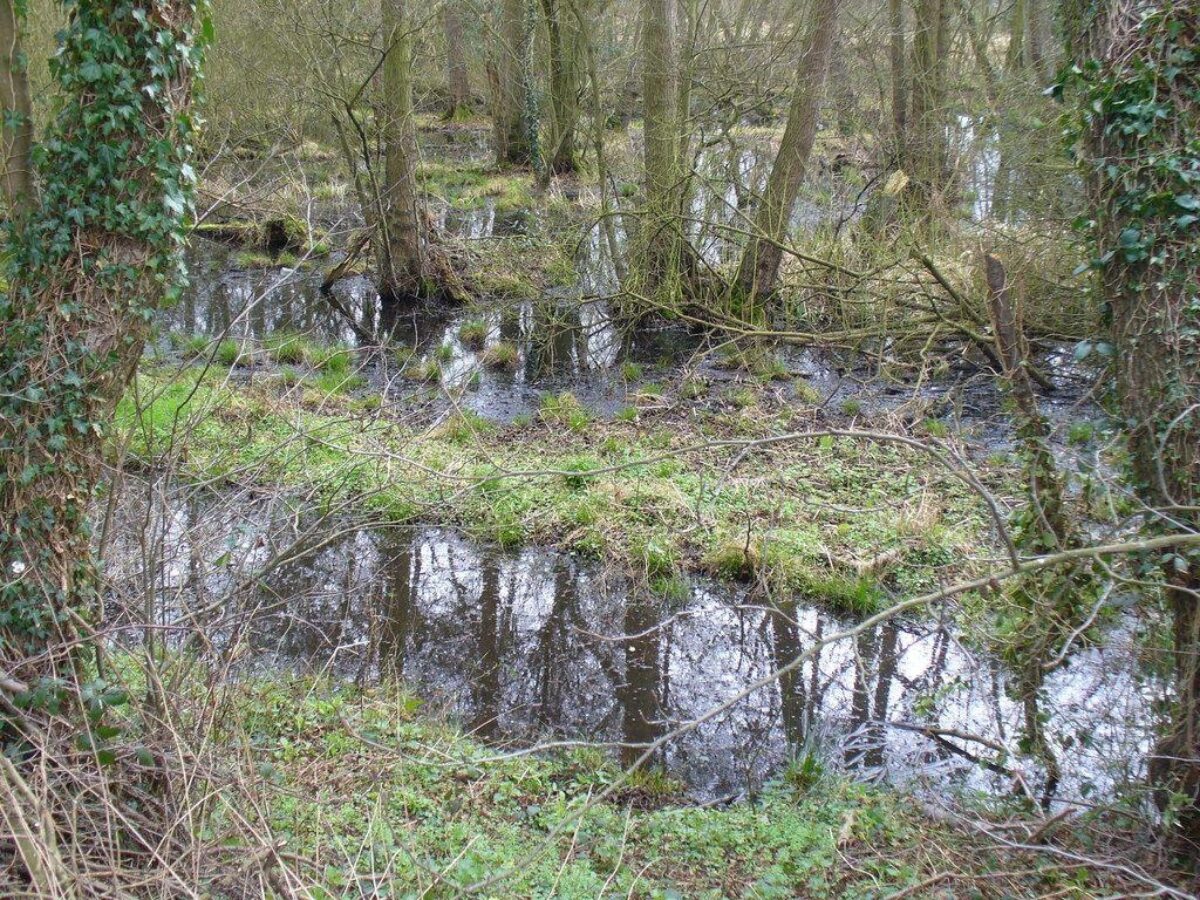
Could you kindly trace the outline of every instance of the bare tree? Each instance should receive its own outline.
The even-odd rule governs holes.
[[[947,142],[945,130],[945,99],[947,60],[949,46],[950,0],[915,0],[915,28],[912,42],[911,109],[908,136],[908,162],[923,203],[929,204],[937,201],[947,182]]]
[[[533,140],[536,130],[536,114],[534,109],[529,69],[533,36],[529,5],[533,0],[502,0],[499,13],[500,18],[495,49],[495,73],[494,120],[497,162],[502,165],[527,165],[534,161],[535,150]]]
[[[472,98],[466,52],[466,37],[462,6],[459,0],[446,0],[442,8],[443,31],[445,39],[447,95],[445,118],[453,122],[470,116]]]
[[[657,291],[677,271],[679,260],[677,205],[679,171],[677,113],[677,68],[674,7],[672,0],[641,0],[644,125],[644,161],[646,204],[646,215],[641,227],[643,248],[642,272],[647,292]]]
[[[387,300],[418,296],[424,292],[421,223],[418,209],[420,201],[416,179],[416,161],[417,151],[412,98],[412,36],[405,12],[405,0],[384,0],[382,8],[385,58],[383,68],[385,183],[383,189],[386,254],[383,269],[379,274],[379,294]]]
[[[774,289],[782,259],[781,246],[813,147],[838,18],[839,0],[817,0],[813,6],[807,41],[800,64],[787,123],[766,189],[759,203],[754,223],[755,231],[743,253],[736,280],[736,291],[756,304]]]

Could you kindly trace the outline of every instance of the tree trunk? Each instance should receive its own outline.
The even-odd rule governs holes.
[[[2,147],[3,157],[1,161],[4,196],[10,215],[23,216],[29,213],[36,201],[32,173],[33,121],[27,67],[22,47],[21,29],[11,0],[0,0],[0,102],[3,106]]]
[[[909,169],[926,208],[936,202],[946,187],[947,177],[947,144],[945,130],[945,76],[949,26],[949,0],[917,0],[915,5],[916,19],[912,48],[912,113],[909,134]]]
[[[532,35],[527,7],[529,0],[501,0],[496,63],[495,131],[497,164],[502,165],[527,165],[533,162],[534,148],[531,139],[533,110],[529,71],[529,60],[532,44]]]
[[[858,93],[850,74],[849,45],[843,40],[835,52],[831,53],[830,68],[830,104],[836,116],[836,125],[839,136],[847,137],[856,133],[859,124],[857,99]]]
[[[973,4],[975,0],[962,0],[961,9],[964,19],[968,37],[976,63],[984,82],[985,92],[990,107],[994,111],[999,105],[995,70],[990,58],[988,48],[988,35],[984,26],[978,21]]]
[[[1164,532],[1200,532],[1200,311],[1195,288],[1200,282],[1200,225],[1193,210],[1199,205],[1193,174],[1200,166],[1193,138],[1200,127],[1200,71],[1194,61],[1173,69],[1158,62],[1195,53],[1200,11],[1195,5],[1135,2],[1091,11],[1078,3],[1068,21],[1068,51],[1081,72],[1078,105],[1082,132],[1075,152],[1084,162],[1094,221],[1094,257],[1107,260],[1100,273],[1101,292],[1110,310],[1117,397],[1124,417],[1136,486],[1150,513],[1150,527]],[[1170,555],[1163,559],[1168,599],[1174,622],[1175,698],[1172,723],[1150,762],[1150,777],[1165,799],[1168,791],[1182,793],[1190,801],[1177,818],[1179,833],[1194,854],[1200,844],[1200,558]],[[1161,112],[1147,125],[1141,110],[1151,102]]]
[[[92,600],[94,584],[88,533],[89,508],[100,477],[105,441],[101,439],[139,361],[155,310],[166,291],[176,291],[183,272],[179,252],[187,206],[185,168],[190,155],[191,125],[187,112],[197,56],[191,43],[194,3],[189,0],[77,0],[63,35],[55,75],[63,100],[37,164],[43,189],[23,228],[9,233],[5,255],[9,288],[0,298],[0,517],[0,568],[5,582],[0,589],[0,669],[31,684],[44,675],[69,674],[71,615]],[[107,127],[92,127],[98,115]],[[146,14],[130,16],[132,5]]]
[[[906,43],[903,0],[889,0],[890,59],[892,86],[892,135],[895,158],[899,166],[903,167],[905,155],[908,107],[908,89],[906,69]]]
[[[837,31],[839,0],[815,0],[806,46],[800,65],[787,123],[769,179],[754,219],[754,235],[748,242],[739,266],[736,282],[737,292],[757,307],[774,288],[782,258],[780,244],[785,237],[794,204],[803,180],[815,138],[834,36]]]
[[[1057,61],[1053,52],[1053,28],[1050,19],[1050,12],[1046,7],[1046,0],[1025,0],[1028,4],[1027,13],[1027,43],[1029,60],[1039,81],[1048,84],[1054,80]]]
[[[383,187],[383,200],[387,265],[380,273],[379,294],[386,300],[409,299],[421,296],[423,292],[423,272],[422,241],[416,170],[417,153],[412,101],[412,46],[411,23],[406,21],[405,0],[383,0],[383,28],[386,56],[383,68],[385,179]]]
[[[547,29],[552,133],[548,174],[564,174],[577,171],[576,125],[578,120],[579,60],[578,48],[580,41],[590,39],[583,28],[565,12],[560,0],[541,0]]]
[[[443,7],[443,24],[446,48],[447,105],[444,116],[448,121],[458,121],[471,116],[471,95],[469,73],[466,56],[465,29],[463,19],[463,11],[458,0],[448,0]]]
[[[656,293],[679,267],[679,224],[676,200],[678,184],[677,75],[673,0],[641,0],[643,52],[644,162],[646,198],[646,214],[641,225],[643,258],[641,272],[647,293]]]
[[[1028,27],[1028,0],[1014,0],[1009,27],[1009,42],[1006,58],[1006,66],[1009,71],[1015,71],[1023,67],[1026,57],[1026,49],[1025,40]]]

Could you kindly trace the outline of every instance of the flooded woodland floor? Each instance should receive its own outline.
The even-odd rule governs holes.
[[[301,694],[257,695],[260,730],[280,729],[281,703],[294,702],[316,733],[363,741],[360,756],[393,739],[387,715],[409,722],[415,706],[500,753],[547,743],[590,744],[602,751],[595,771],[649,757],[623,797],[649,807],[753,809],[781,783],[808,786],[826,775],[844,776],[829,831],[847,831],[846,809],[886,802],[854,785],[872,783],[945,809],[1013,803],[1054,813],[1118,801],[1136,787],[1169,697],[1168,676],[1150,652],[1157,619],[1125,612],[1137,598],[1115,598],[1100,621],[1104,642],[1084,641],[1046,680],[1046,728],[1060,775],[1022,750],[1023,706],[987,623],[991,591],[971,591],[859,630],[856,623],[892,604],[988,573],[1006,558],[998,530],[1023,496],[1013,428],[995,378],[975,347],[948,337],[930,340],[930,362],[880,340],[832,346],[783,340],[752,356],[689,320],[621,316],[616,268],[595,218],[595,189],[567,185],[536,199],[486,167],[479,130],[448,128],[428,136],[425,172],[435,230],[454,246],[477,298],[462,306],[381,304],[366,270],[320,288],[337,250],[272,259],[199,236],[191,243],[192,288],[162,319],[133,391],[118,410],[120,476],[113,478],[98,531],[110,586],[104,613],[119,648],[146,642],[217,661],[230,680],[297,677]],[[1052,335],[1035,343],[1035,359],[1053,389],[1040,395],[1057,454],[1095,520],[1088,525],[1097,542],[1121,537],[1123,496],[1111,477],[1113,436],[1098,406],[1094,371],[1077,362],[1073,341]],[[715,192],[697,191],[696,219],[716,222],[764,177],[771,155],[753,146],[711,163]],[[843,227],[861,214],[862,185],[824,169],[793,227]],[[353,686],[392,712],[361,702],[348,737],[347,710],[312,712],[312,684]],[[703,226],[691,238],[714,267],[737,259],[726,234]],[[470,853],[467,880],[493,863]],[[330,212],[323,225],[332,236],[349,225]],[[917,883],[925,869],[915,864],[897,883]],[[551,815],[525,802],[519,819]],[[777,679],[769,676],[806,653],[803,663]],[[970,214],[986,215],[986,188]],[[986,177],[986,147],[972,176]],[[336,185],[321,194],[338,210]]]

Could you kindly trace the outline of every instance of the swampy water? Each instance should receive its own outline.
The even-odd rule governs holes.
[[[811,605],[775,604],[756,591],[698,581],[666,600],[597,563],[534,548],[510,552],[473,543],[453,531],[431,528],[377,528],[299,513],[280,501],[237,502],[144,484],[129,492],[109,555],[112,582],[134,597],[155,596],[156,620],[174,640],[201,629],[213,653],[235,648],[243,671],[290,670],[368,683],[399,676],[431,707],[497,745],[525,745],[542,740],[573,739],[607,744],[626,761],[664,732],[697,719],[852,622]],[[897,620],[822,647],[795,673],[769,683],[666,745],[656,759],[700,801],[747,796],[807,753],[866,778],[944,793],[948,786],[1008,793],[1015,773],[1040,791],[1040,771],[1032,760],[1000,757],[983,742],[1017,746],[1021,711],[1007,692],[1004,667],[963,645],[953,622],[936,609],[931,615]],[[1047,726],[1064,772],[1053,796],[1070,800],[1108,796],[1139,774],[1168,685],[1137,662],[1132,625],[1119,625],[1107,646],[1083,650],[1050,677],[1046,691],[1055,701]],[[981,759],[1001,761],[1005,774],[983,767]]]
[[[360,348],[357,368],[367,378],[361,393],[378,394],[389,409],[405,415],[440,414],[452,406],[467,409],[491,421],[507,422],[535,413],[544,395],[569,391],[594,414],[610,417],[650,384],[686,377],[699,389],[688,398],[696,405],[721,404],[728,388],[743,376],[721,365],[721,355],[711,352],[713,339],[676,323],[643,322],[631,328],[596,289],[614,275],[598,234],[580,247],[579,284],[530,300],[482,297],[466,307],[382,304],[369,278],[351,275],[333,285],[336,307],[320,292],[324,273],[318,268],[238,268],[233,248],[197,240],[192,249],[192,285],[178,305],[161,313],[161,331],[231,339],[252,347],[276,331],[302,332],[320,341]],[[860,414],[886,413],[913,406],[913,415],[939,418],[987,451],[1006,448],[1011,433],[996,382],[966,349],[951,356],[952,366],[938,378],[879,377],[890,355],[885,346],[866,353],[784,345],[776,351],[791,379],[775,382],[769,390],[781,403],[816,400],[820,409],[834,416],[851,402]],[[1052,378],[1057,390],[1042,397],[1043,412],[1060,424],[1096,416],[1089,397],[1096,373],[1075,363],[1070,345],[1049,344],[1038,351],[1038,366]],[[393,356],[375,351],[383,337],[412,352],[407,365],[436,364],[441,375],[436,385],[413,384]],[[511,369],[488,368],[485,353],[502,342],[516,347],[517,361]],[[232,372],[235,380],[251,379],[271,368],[263,357]],[[459,332],[467,322],[487,324],[487,335],[482,343],[466,343]],[[475,220],[487,220],[487,209],[470,211]],[[170,353],[165,339],[158,352]]]
[[[853,624],[815,606],[777,605],[751,590],[698,581],[666,600],[599,564],[544,550],[502,551],[435,527],[387,529],[322,518],[264,499],[251,504],[160,485],[129,491],[107,554],[118,623],[122,596],[154,599],[154,616],[170,636],[201,627],[216,651],[239,647],[243,669],[282,668],[369,682],[388,675],[402,678],[429,704],[499,745],[567,738],[607,744],[626,761],[659,736],[708,713],[823,639]],[[451,403],[505,423],[535,411],[543,395],[567,390],[601,418],[612,414],[653,381],[695,379],[704,387],[687,398],[694,407],[723,403],[725,384],[741,377],[715,363],[707,337],[676,324],[623,325],[606,300],[617,278],[597,228],[579,242],[578,283],[527,301],[482,298],[468,308],[388,307],[365,276],[350,276],[333,285],[334,305],[322,293],[320,268],[239,268],[232,248],[197,240],[191,251],[192,288],[161,318],[162,333],[231,338],[250,346],[284,329],[358,348],[363,393],[376,393],[396,415],[443,414]],[[800,669],[739,699],[664,746],[656,759],[701,801],[747,796],[805,754],[888,783],[1008,792],[1017,778],[1040,790],[1039,766],[1029,759],[1000,759],[990,745],[1017,746],[1021,711],[1007,691],[1004,667],[963,645],[948,611],[896,621],[820,648]],[[1048,679],[1055,710],[1047,727],[1064,773],[1055,795],[1071,800],[1111,794],[1140,773],[1167,689],[1161,678],[1138,664],[1132,621],[1101,648],[1084,649]],[[791,378],[768,387],[778,405],[803,402],[832,417],[897,412],[917,403],[917,416],[943,418],[971,453],[1002,450],[1012,438],[995,384],[964,351],[937,379],[880,378],[887,347],[865,354],[786,346],[779,351]],[[767,171],[770,156],[758,148],[710,164],[711,190],[697,192],[693,243],[710,263],[727,262],[731,243],[720,227],[735,223]],[[540,226],[530,212],[503,212],[488,202],[473,210],[441,209],[436,227],[467,241],[522,241]],[[1057,387],[1043,408],[1059,425],[1094,414],[1086,399],[1094,375],[1074,365],[1070,347],[1047,346],[1038,359]],[[816,187],[824,196],[798,204],[796,227],[861,215],[861,196],[823,169]],[[441,368],[437,385],[414,385],[377,345],[385,337]],[[507,372],[487,368],[481,355],[501,341],[517,347],[518,363]],[[270,363],[256,359],[230,373],[235,381],[269,373]],[[469,344],[458,333],[466,321],[487,323],[487,339]],[[173,354],[165,339],[155,352]]]

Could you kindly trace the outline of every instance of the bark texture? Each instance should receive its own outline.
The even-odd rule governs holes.
[[[448,0],[443,7],[442,13],[446,50],[447,103],[444,117],[449,120],[458,120],[470,115],[472,102],[470,82],[465,43],[466,39],[463,10],[457,0]]]
[[[32,108],[27,68],[22,47],[21,31],[12,0],[0,0],[0,102],[3,106],[2,151],[2,172],[4,196],[8,210],[17,215],[27,214],[35,201],[32,162],[33,133]]]
[[[679,174],[678,157],[679,140],[676,119],[678,103],[677,66],[673,0],[641,0],[642,39],[643,43],[644,163],[646,197],[646,214],[641,226],[643,250],[642,272],[645,290],[652,293],[659,289],[679,266],[679,228],[677,203]]]
[[[1077,148],[1086,168],[1098,254],[1108,259],[1100,275],[1102,295],[1110,311],[1117,397],[1124,417],[1135,478],[1142,499],[1151,510],[1150,527],[1191,534],[1200,531],[1200,303],[1200,227],[1182,208],[1197,205],[1192,174],[1200,165],[1194,137],[1200,122],[1200,9],[1193,3],[1158,4],[1141,1],[1089,7],[1081,2],[1068,9],[1068,49],[1079,66],[1095,61],[1089,94],[1080,100],[1084,130]],[[1200,562],[1193,553],[1191,560],[1172,556],[1164,560],[1167,596],[1173,619],[1176,694],[1173,719],[1150,764],[1151,779],[1160,789],[1182,793],[1190,801],[1176,821],[1190,853],[1200,853]],[[1148,130],[1131,127],[1130,115],[1149,101],[1165,111]],[[1143,198],[1170,197],[1172,202],[1153,204]],[[1168,62],[1190,58],[1181,68]]]
[[[383,22],[387,53],[383,69],[385,165],[383,195],[386,253],[385,268],[380,274],[379,294],[386,300],[415,298],[423,293],[423,268],[421,224],[418,210],[419,200],[416,178],[416,162],[417,152],[412,100],[412,44],[411,25],[406,21],[405,0],[383,0]]]
[[[529,65],[532,37],[527,7],[530,0],[501,0],[495,67],[494,125],[497,163],[501,165],[529,165],[533,160],[534,147],[531,139]]]
[[[754,236],[749,240],[739,265],[736,287],[741,296],[749,298],[756,304],[773,291],[782,259],[781,241],[786,237],[787,226],[808,165],[816,134],[820,107],[824,96],[834,37],[837,31],[839,0],[817,0],[813,7],[808,39],[800,65],[787,123],[769,179],[754,218]]]
[[[936,201],[945,189],[947,178],[947,146],[945,130],[945,86],[950,14],[949,0],[915,0],[915,26],[912,44],[911,103],[908,152],[909,171],[924,202],[928,204]]]

